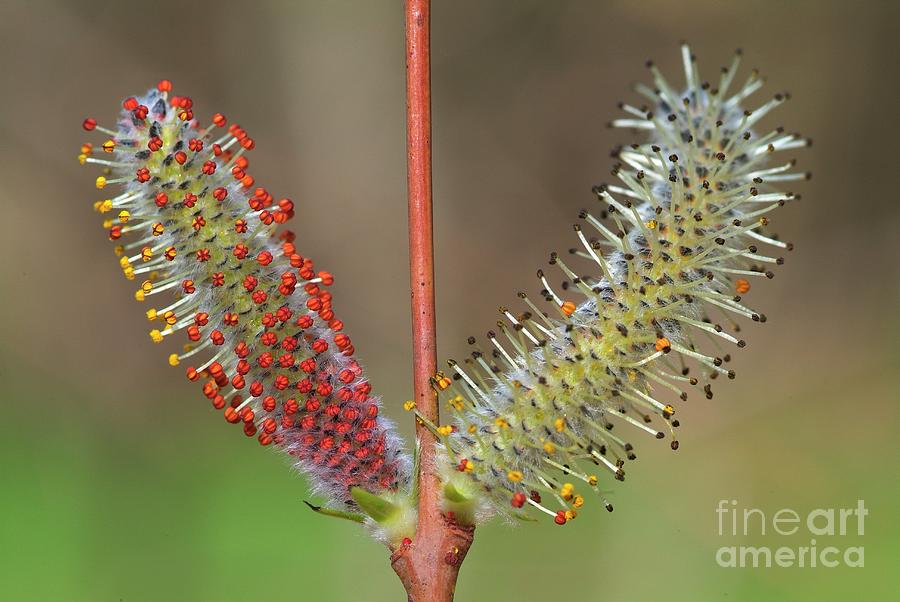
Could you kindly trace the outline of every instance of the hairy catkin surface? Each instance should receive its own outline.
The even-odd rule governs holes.
[[[299,254],[292,232],[284,232],[276,238],[276,228],[293,215],[294,203],[286,198],[276,202],[268,191],[255,185],[245,154],[255,142],[237,124],[226,127],[225,117],[217,113],[205,129],[194,118],[191,98],[170,95],[171,83],[166,80],[140,98],[128,98],[115,129],[102,128],[92,119],[85,120],[83,128],[109,136],[96,150],[90,143],[83,146],[80,161],[104,166],[104,174],[96,179],[97,189],[118,188],[118,192],[94,204],[97,210],[111,216],[105,223],[126,277],[141,283],[134,298],[150,306],[146,315],[155,326],[150,335],[157,344],[176,336],[185,343],[181,352],[169,355],[171,365],[187,364],[187,378],[203,383],[203,392],[225,419],[261,444],[279,447],[296,459],[296,468],[308,475],[312,487],[339,505],[353,504],[349,491],[354,485],[375,493],[401,489],[409,478],[409,465],[391,424],[380,415],[380,399],[371,395],[371,386],[354,356],[355,350],[332,308],[330,272],[315,271],[312,260]]]
[[[725,365],[733,349],[744,347],[734,317],[765,321],[743,298],[755,282],[773,277],[770,269],[783,260],[774,254],[791,247],[766,234],[770,211],[798,197],[779,188],[786,182],[807,178],[807,174],[790,172],[794,161],[768,166],[771,154],[805,146],[810,142],[778,129],[761,136],[752,130],[757,122],[787,98],[779,93],[751,112],[741,104],[764,83],[756,71],[732,94],[739,55],[712,85],[701,81],[690,49],[682,48],[686,85],[678,94],[651,63],[654,88],[638,86],[650,107],[620,106],[630,117],[614,121],[613,126],[645,130],[649,141],[621,149],[613,173],[619,183],[594,187],[601,206],[599,214],[583,211],[574,231],[580,246],[570,252],[580,257],[568,260],[551,253],[551,270],[560,270],[567,283],[561,290],[551,287],[550,274],[538,273],[549,308],[546,312],[521,292],[522,314],[500,307],[504,319],[487,336],[487,346],[477,346],[463,364],[450,360],[448,373],[434,378],[454,416],[453,429],[440,428],[448,454],[448,477],[459,488],[459,476],[467,475],[470,490],[489,502],[490,511],[518,516],[527,505],[565,524],[585,501],[578,489],[603,489],[606,478],[625,480],[625,460],[634,459],[633,437],[670,438],[671,449],[677,449],[675,402],[688,399],[688,389],[712,398],[711,379],[735,376]]]

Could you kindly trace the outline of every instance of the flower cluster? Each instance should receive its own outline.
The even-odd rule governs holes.
[[[570,251],[594,268],[586,271],[553,252],[548,263],[566,279],[558,290],[543,271],[536,272],[550,311],[543,311],[524,293],[518,293],[525,310],[520,314],[501,306],[497,331],[488,332],[486,348],[469,339],[475,349],[463,364],[450,360],[448,373],[438,373],[433,381],[454,417],[452,425],[432,425],[447,449],[448,508],[462,489],[489,502],[492,511],[522,518],[528,506],[564,525],[575,517],[588,489],[599,494],[606,478],[625,480],[625,462],[636,457],[631,441],[634,434],[670,440],[671,449],[678,449],[676,409],[669,399],[688,400],[688,388],[712,399],[711,381],[720,376],[734,379],[728,347],[744,348],[734,316],[764,323],[767,318],[744,301],[753,280],[773,278],[772,268],[784,260],[761,249],[790,250],[792,246],[767,233],[771,211],[800,197],[778,189],[782,183],[806,179],[808,174],[791,172],[795,162],[766,166],[771,154],[809,145],[809,141],[779,129],[758,136],[752,128],[788,97],[779,93],[751,112],[740,107],[764,82],[755,71],[730,95],[741,53],[713,84],[701,81],[691,50],[682,48],[686,87],[679,94],[650,62],[654,87],[638,86],[649,106],[620,105],[629,116],[611,125],[647,131],[650,141],[617,150],[616,183],[593,189],[601,204],[598,212],[583,211],[574,230],[580,247]]]
[[[192,99],[171,94],[172,84],[164,80],[142,97],[126,99],[116,127],[109,130],[86,118],[82,127],[108,137],[98,147],[84,144],[78,160],[105,168],[95,185],[103,192],[116,185],[119,191],[95,203],[96,210],[109,216],[104,225],[116,248],[125,277],[140,283],[135,299],[155,305],[145,313],[156,326],[149,333],[156,344],[176,335],[184,337],[183,351],[169,355],[170,365],[187,364],[187,378],[202,383],[202,391],[224,418],[261,444],[278,446],[297,459],[296,467],[308,475],[314,488],[340,504],[353,504],[349,488],[359,487],[372,492],[389,492],[405,486],[410,468],[389,422],[380,415],[380,403],[354,355],[354,347],[332,307],[332,274],[315,269],[313,261],[299,253],[292,233],[275,231],[295,213],[292,200],[277,200],[249,174],[246,153],[254,148],[254,142],[244,129],[217,113],[205,128],[194,117]]]

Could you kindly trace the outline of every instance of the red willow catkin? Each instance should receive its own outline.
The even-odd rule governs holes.
[[[171,95],[172,84],[164,80],[142,97],[126,99],[116,128],[103,128],[93,119],[84,120],[83,129],[107,135],[96,156],[92,144],[83,145],[79,161],[101,165],[105,173],[95,180],[98,190],[117,185],[117,193],[95,203],[95,210],[113,216],[103,224],[116,246],[126,278],[142,283],[135,296],[138,301],[155,304],[146,316],[158,326],[149,333],[155,343],[176,335],[185,340],[184,350],[168,357],[171,365],[188,364],[187,378],[202,383],[203,393],[228,421],[264,445],[275,445],[296,458],[296,467],[308,476],[313,489],[340,505],[353,505],[349,488],[360,487],[375,494],[406,488],[410,466],[390,423],[380,415],[380,404],[354,355],[354,348],[332,308],[330,272],[316,271],[310,259],[298,253],[292,232],[285,231],[276,237],[276,228],[294,215],[294,203],[287,199],[277,201],[249,175],[246,154],[255,143],[238,125],[227,126],[223,115],[216,114],[205,128],[194,118],[191,98]]]
[[[808,178],[808,174],[791,172],[794,161],[767,168],[772,153],[808,146],[809,141],[779,129],[760,136],[751,130],[758,121],[788,98],[779,93],[751,112],[740,107],[764,83],[756,72],[729,97],[741,53],[713,84],[701,81],[690,49],[682,47],[686,86],[678,94],[650,62],[654,87],[637,86],[650,107],[620,106],[630,117],[612,122],[613,126],[647,131],[650,141],[618,150],[613,174],[620,183],[595,187],[600,213],[583,211],[574,229],[580,246],[569,252],[587,261],[587,272],[553,252],[549,264],[566,279],[561,289],[552,287],[550,274],[537,273],[550,308],[547,313],[522,292],[523,314],[500,308],[503,319],[487,336],[488,346],[477,346],[463,364],[450,360],[448,373],[437,374],[434,380],[454,418],[451,425],[430,425],[442,439],[449,459],[444,470],[446,509],[465,512],[470,499],[469,520],[496,513],[525,519],[527,506],[563,524],[574,518],[584,499],[577,489],[602,490],[611,479],[625,480],[624,461],[635,458],[632,435],[669,438],[672,449],[677,449],[675,408],[667,399],[687,400],[690,388],[712,399],[711,381],[720,375],[732,378],[729,347],[744,348],[734,316],[765,323],[765,316],[744,301],[753,280],[773,278],[770,267],[783,262],[757,246],[790,251],[792,247],[767,233],[770,212],[800,196],[777,189],[783,183]]]

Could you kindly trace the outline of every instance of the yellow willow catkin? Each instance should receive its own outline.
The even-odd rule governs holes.
[[[564,260],[553,252],[549,264],[566,279],[563,288],[553,289],[549,272],[537,271],[549,309],[546,313],[524,293],[519,293],[524,314],[501,307],[502,319],[482,347],[469,339],[475,350],[463,364],[450,360],[448,372],[437,374],[433,382],[453,415],[453,425],[434,426],[447,450],[448,505],[467,496],[479,499],[484,511],[522,517],[528,505],[565,525],[585,501],[578,490],[599,491],[606,479],[624,480],[624,460],[636,458],[631,441],[635,435],[670,440],[671,449],[677,449],[675,409],[670,400],[688,400],[687,389],[697,389],[712,398],[711,381],[720,375],[734,378],[734,372],[725,367],[731,347],[744,347],[734,317],[764,322],[766,317],[742,300],[754,280],[773,278],[770,268],[784,260],[769,255],[792,247],[767,233],[770,211],[800,197],[778,189],[783,183],[807,178],[809,174],[792,172],[793,160],[769,167],[769,154],[807,146],[809,141],[779,129],[760,136],[752,128],[787,97],[779,93],[751,112],[741,108],[742,102],[764,84],[755,70],[736,92],[730,93],[741,53],[712,85],[701,81],[689,47],[682,49],[686,86],[677,94],[652,63],[653,88],[638,86],[651,108],[620,105],[630,117],[613,121],[612,126],[646,130],[651,141],[621,149],[613,172],[619,183],[594,187],[602,208],[596,213],[583,211],[574,230],[580,247],[570,251],[580,259]]]

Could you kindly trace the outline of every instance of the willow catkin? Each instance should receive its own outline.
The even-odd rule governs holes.
[[[773,278],[772,268],[784,261],[776,254],[792,246],[767,233],[771,211],[799,197],[779,188],[785,183],[809,177],[792,171],[793,160],[769,167],[770,154],[806,146],[810,142],[780,129],[758,136],[753,126],[788,97],[779,93],[751,112],[741,106],[764,82],[755,71],[731,94],[741,53],[712,85],[701,80],[690,49],[682,47],[686,85],[678,93],[649,62],[654,87],[637,86],[650,108],[621,104],[628,117],[614,121],[613,126],[647,131],[649,141],[619,150],[613,173],[619,183],[595,187],[600,209],[582,212],[574,229],[578,244],[570,261],[552,252],[548,272],[538,271],[542,296],[551,306],[546,312],[524,293],[519,293],[522,314],[501,306],[502,318],[481,347],[470,337],[474,350],[462,364],[451,359],[447,373],[439,373],[434,380],[453,416],[453,424],[433,427],[443,439],[448,460],[444,475],[452,498],[480,498],[486,510],[520,517],[528,506],[564,525],[584,502],[580,490],[601,491],[608,479],[625,480],[625,461],[635,459],[634,437],[669,438],[672,450],[678,447],[675,400],[686,401],[690,389],[712,398],[711,381],[719,376],[735,377],[727,365],[732,348],[745,347],[733,317],[765,322],[766,317],[743,299],[755,281]],[[560,274],[566,281],[561,289],[550,284]]]
[[[224,418],[261,443],[281,448],[296,459],[296,467],[309,476],[312,487],[340,506],[353,504],[351,488],[358,487],[377,494],[405,488],[410,466],[390,423],[380,415],[380,403],[354,355],[355,350],[332,306],[331,273],[315,270],[312,260],[299,254],[292,233],[275,231],[294,214],[294,203],[287,199],[276,201],[266,189],[255,185],[245,153],[256,145],[246,132],[217,113],[205,128],[194,118],[191,98],[171,95],[171,83],[165,80],[142,97],[126,99],[115,129],[101,128],[93,118],[84,120],[84,129],[109,136],[99,149],[85,143],[79,161],[101,165],[105,172],[95,180],[98,190],[119,189],[94,205],[97,211],[112,216],[104,223],[127,278],[141,283],[134,298],[153,307],[145,312],[155,326],[149,334],[156,343],[178,336],[185,343],[181,352],[169,355],[171,365],[187,364],[187,378],[202,383],[202,391]]]

